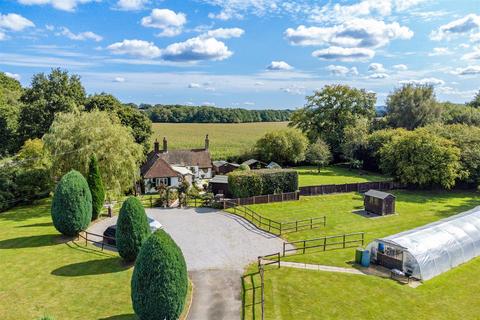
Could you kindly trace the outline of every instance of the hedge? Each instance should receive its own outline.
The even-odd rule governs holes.
[[[261,169],[263,170],[241,171],[235,171],[229,174],[228,177],[229,190],[235,198],[244,198],[258,195],[275,194],[287,192],[295,192],[298,188],[298,175],[297,171],[290,169]]]
[[[96,220],[98,217],[103,207],[104,202],[105,198],[105,191],[102,179],[100,173],[96,156],[92,155],[90,159],[88,175],[87,179],[88,183],[92,196],[92,220]]]
[[[146,240],[150,236],[151,232],[146,214],[143,206],[139,199],[130,196],[123,204],[118,217],[116,231],[116,245],[120,256],[127,261],[133,261],[136,259],[142,245]]]
[[[133,273],[131,283],[131,297],[134,310],[140,320],[155,320],[160,319],[173,320],[178,319],[183,310],[188,288],[188,280],[187,269],[184,257],[181,250],[168,234],[164,230],[159,229],[149,237],[142,247],[138,256]]]
[[[52,220],[55,227],[60,233],[69,236],[73,236],[86,229],[91,221],[92,213],[92,198],[88,184],[85,178],[77,171],[73,170],[63,176],[56,188],[52,204],[51,211]]]

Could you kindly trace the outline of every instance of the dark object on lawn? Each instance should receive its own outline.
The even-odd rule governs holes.
[[[116,240],[115,236],[116,232],[116,225],[111,225],[113,226],[110,226],[104,231],[103,236],[104,236],[103,241],[105,243],[114,246],[116,246]]]
[[[386,215],[395,213],[395,196],[389,193],[384,192],[376,190],[368,190],[364,195],[364,201],[365,211],[369,213],[373,213],[379,215]]]

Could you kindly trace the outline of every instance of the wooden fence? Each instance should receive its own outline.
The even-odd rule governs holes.
[[[238,205],[246,205],[261,204],[275,202],[292,201],[299,200],[300,192],[297,191],[295,192],[284,193],[278,194],[262,195],[244,198],[229,199],[225,201],[236,203]]]
[[[85,240],[85,247],[88,243],[89,242],[100,246],[102,251],[104,250],[104,247],[110,247],[116,249],[116,246],[112,244],[108,244],[106,241],[110,240],[111,241],[116,241],[116,239],[115,238],[97,234],[85,231],[79,233],[77,239],[78,242],[81,239]],[[101,240],[98,239],[100,238]]]
[[[371,189],[382,190],[386,190],[384,191],[395,189],[404,188],[405,186],[400,183],[392,181],[382,181],[380,182],[365,182],[359,183],[337,184],[324,185],[310,186],[304,186],[299,188],[301,196],[307,196],[316,195],[337,193],[358,192],[365,192]]]
[[[301,240],[290,242],[283,242],[283,256],[285,256],[287,252],[301,252],[305,254],[307,249],[317,248],[321,248],[321,251],[334,250],[355,247],[359,246],[363,246],[365,242],[365,232],[355,232],[357,233],[352,233],[340,235],[322,237],[313,239]],[[287,246],[291,246],[293,248],[287,248]]]
[[[281,222],[268,218],[264,217],[251,209],[229,201],[222,201],[224,210],[231,209],[229,212],[242,217],[249,221],[260,229],[277,235],[281,235],[285,233],[302,231],[326,226],[326,216],[286,222]]]

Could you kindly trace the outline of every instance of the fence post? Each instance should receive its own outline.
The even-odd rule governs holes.
[[[305,254],[306,248],[306,240],[303,240],[303,254]]]
[[[282,267],[281,266],[281,261],[280,252],[277,253],[278,263],[278,268]]]
[[[253,198],[253,204],[257,203],[256,202],[255,200],[256,196],[251,197]]]
[[[282,223],[278,224],[280,225],[279,231],[279,235],[283,234],[282,233]]]
[[[344,233],[343,238],[343,248],[347,247],[346,246],[346,242],[345,244],[346,239],[346,235]]]
[[[325,228],[326,225],[326,216],[323,217],[324,223],[323,224]]]
[[[263,265],[260,270],[261,286],[261,320],[264,320],[264,270]],[[253,307],[255,307],[254,305]]]
[[[364,244],[364,234],[362,231],[362,247]]]
[[[150,196],[150,208],[154,207],[153,206],[152,201],[152,196]]]
[[[287,243],[283,242],[283,256],[285,256],[286,252],[286,244]]]
[[[298,220],[296,220],[296,232],[298,232]]]
[[[312,230],[313,228],[313,218],[310,218],[310,226]]]
[[[325,236],[324,239],[323,249],[325,249],[322,251],[326,251],[326,240],[327,240]]]

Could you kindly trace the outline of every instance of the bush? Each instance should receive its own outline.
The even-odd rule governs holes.
[[[131,287],[131,297],[134,310],[140,320],[151,320],[164,319],[171,320],[178,319],[183,309],[188,287],[188,282],[187,269],[184,257],[181,250],[168,234],[163,230],[159,229],[149,237],[142,247],[138,256],[132,276]]]
[[[233,196],[237,198],[251,197],[252,196],[270,194],[275,194],[285,192],[295,192],[298,188],[298,174],[295,170],[285,169],[261,169],[263,170],[241,171],[237,171],[231,172],[228,176],[229,189]]]
[[[60,233],[69,236],[77,235],[81,231],[86,229],[91,221],[92,213],[92,198],[86,179],[77,171],[73,170],[63,176],[56,188],[51,209],[52,220],[55,227]]]
[[[332,160],[332,155],[329,147],[323,140],[319,138],[315,143],[310,144],[307,150],[306,157],[306,161],[310,164],[317,166],[319,173],[321,168],[329,164]]]
[[[451,141],[434,135],[423,129],[419,129],[393,138],[391,142],[386,144],[380,149],[381,161],[381,167],[384,172],[391,175],[402,183],[411,184],[419,186],[440,185],[445,188],[450,188],[454,186],[456,179],[461,176],[461,168],[459,160],[460,156],[460,151]]]
[[[103,207],[104,202],[105,198],[105,191],[103,183],[101,177],[96,156],[92,155],[90,160],[87,180],[92,196],[92,220],[96,220],[98,217]]]
[[[137,198],[133,197],[129,197],[122,205],[117,222],[116,235],[116,243],[119,254],[125,261],[133,261],[136,259],[142,245],[151,233],[147,217],[143,206]]]

